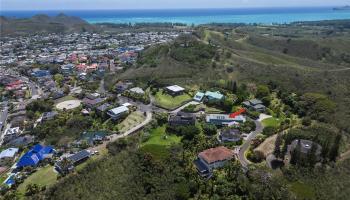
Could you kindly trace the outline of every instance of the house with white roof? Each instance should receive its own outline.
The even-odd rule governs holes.
[[[19,150],[18,148],[9,148],[5,150],[3,150],[0,154],[0,164],[1,166],[14,160],[15,157]]]
[[[113,120],[117,120],[126,115],[129,113],[129,108],[123,105],[112,109],[107,112],[107,113]]]
[[[144,95],[145,93],[143,89],[139,87],[133,87],[135,88],[131,88],[130,91],[130,92],[141,95]]]
[[[15,127],[11,128],[7,128],[4,133],[3,135],[3,139],[2,142],[5,143],[6,143],[12,140],[17,138],[22,132],[22,130],[20,130],[20,127]]]
[[[169,94],[174,96],[182,94],[185,90],[184,88],[177,85],[171,85],[173,86],[169,86],[164,89],[169,93]]]

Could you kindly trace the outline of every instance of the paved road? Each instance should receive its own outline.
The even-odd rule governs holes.
[[[106,92],[104,84],[104,80],[103,78],[100,82],[98,90],[98,93],[103,94],[107,93]]]
[[[0,116],[0,145],[2,142],[3,135],[7,125],[6,120],[7,122],[8,114],[8,102],[3,102],[4,106],[4,108],[1,113]]]
[[[189,102],[185,104],[184,105],[179,107],[180,108],[178,108],[174,110],[168,112],[170,113],[176,113],[180,111],[186,107],[190,105],[197,105],[200,103],[196,101],[192,101],[190,102]]]
[[[237,157],[239,161],[244,169],[247,169],[248,165],[250,162],[246,159],[245,154],[245,153],[248,149],[252,140],[260,133],[263,131],[263,127],[261,123],[261,122],[257,121],[254,121],[256,126],[256,130],[250,133],[247,137],[246,141],[236,150],[237,152]]]
[[[121,138],[127,137],[127,136],[132,134],[136,132],[141,129],[149,123],[151,122],[152,118],[152,112],[147,112],[146,115],[146,119],[141,123],[132,128],[125,132],[120,134],[112,134],[109,141],[105,141],[105,142],[97,146],[93,147],[88,150],[93,151],[97,151],[101,149],[102,148],[106,147],[107,144],[111,142],[113,142]]]

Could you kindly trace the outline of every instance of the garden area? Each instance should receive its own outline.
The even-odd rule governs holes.
[[[137,112],[133,112],[124,119],[121,123],[117,125],[118,129],[121,133],[126,131],[139,124],[143,121],[144,121],[145,117],[142,112],[136,111]]]
[[[172,96],[164,92],[162,91],[164,90],[159,90],[155,95],[155,104],[163,108],[171,110],[176,108],[182,105],[186,102],[192,99],[193,98],[189,95],[185,93],[181,95],[176,96]]]
[[[273,117],[265,119],[262,121],[263,126],[266,127],[274,127],[276,128],[280,126],[281,120],[277,118]]]
[[[20,194],[24,195],[26,191],[27,186],[31,184],[36,184],[41,187],[45,186],[47,187],[52,185],[56,182],[57,178],[57,172],[56,174],[53,170],[53,167],[50,165],[48,165],[44,167],[35,172],[25,179],[23,183],[18,186],[17,190]]]
[[[156,157],[159,158],[163,158],[168,156],[168,153],[167,148],[174,144],[176,144],[180,143],[181,139],[181,137],[171,134],[172,135],[166,134],[166,127],[164,124],[163,126],[152,129],[149,134],[150,134],[147,140],[146,141],[142,143],[141,148],[142,150],[150,153]]]

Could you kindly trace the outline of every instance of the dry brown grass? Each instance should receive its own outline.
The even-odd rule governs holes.
[[[255,147],[254,152],[264,156],[265,158],[270,154],[274,152],[276,137],[277,139],[277,134],[274,135],[269,137],[262,143],[256,148]]]

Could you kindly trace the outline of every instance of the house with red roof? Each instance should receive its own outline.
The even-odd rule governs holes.
[[[233,159],[234,155],[233,151],[223,146],[219,146],[219,147],[208,149],[203,151],[198,154],[198,158],[194,162],[195,165],[198,171],[202,176],[206,177],[210,177],[211,174],[214,169],[219,168],[225,165],[226,162],[232,159]]]

